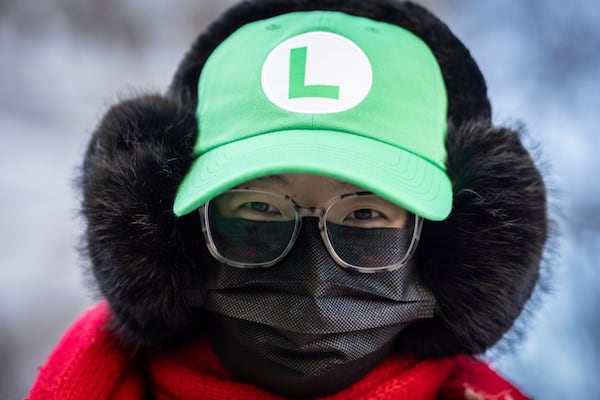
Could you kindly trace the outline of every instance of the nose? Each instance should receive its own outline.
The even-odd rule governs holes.
[[[318,222],[318,218],[314,217],[304,217],[296,239],[291,251],[275,267],[290,279],[298,282],[298,290],[303,294],[312,297],[318,297],[327,295],[329,291],[327,283],[332,280],[335,275],[340,273],[340,267],[329,253],[323,242]]]

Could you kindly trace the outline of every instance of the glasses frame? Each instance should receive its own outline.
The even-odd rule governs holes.
[[[302,220],[306,217],[313,217],[318,218],[318,227],[322,241],[328,252],[337,264],[344,268],[364,273],[372,273],[393,271],[405,266],[415,253],[421,233],[423,218],[413,213],[409,213],[414,219],[412,236],[406,253],[402,260],[397,263],[380,267],[365,267],[349,264],[340,258],[331,244],[326,227],[326,217],[329,210],[337,201],[351,197],[376,196],[374,193],[366,191],[348,193],[332,197],[321,207],[301,207],[289,196],[262,190],[244,189],[231,189],[223,193],[245,192],[260,193],[279,197],[291,203],[295,212],[294,229],[288,244],[280,256],[271,261],[260,263],[244,263],[228,259],[219,252],[214,242],[208,216],[209,206],[212,200],[208,201],[198,209],[201,221],[201,226],[210,254],[216,259],[228,265],[238,268],[268,268],[273,266],[283,259],[292,249],[296,241],[302,225]]]

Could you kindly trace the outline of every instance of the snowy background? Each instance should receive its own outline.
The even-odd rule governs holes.
[[[78,196],[72,185],[89,135],[110,104],[133,92],[164,91],[185,51],[201,29],[233,1],[83,0],[0,0],[0,400],[14,400],[24,398],[46,356],[72,321],[92,302],[92,291],[83,284],[77,247],[82,224],[77,215]],[[539,148],[551,179],[562,236],[551,244],[559,257],[550,281],[551,291],[529,319],[528,335],[511,352],[493,356],[493,365],[537,399],[600,399],[600,203],[599,199],[600,147],[600,7],[595,0],[540,0],[518,1],[476,0],[423,1],[465,42],[487,78],[496,124],[525,125],[529,134],[528,144]]]

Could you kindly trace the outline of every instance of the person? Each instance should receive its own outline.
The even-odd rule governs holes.
[[[89,143],[81,178],[87,254],[91,259],[91,271],[105,300],[88,310],[67,332],[41,370],[29,399],[264,399],[289,398],[367,399],[526,399],[526,395],[494,371],[478,356],[497,343],[511,328],[536,287],[547,230],[546,194],[543,179],[515,130],[493,126],[484,79],[467,49],[441,21],[417,4],[391,0],[253,0],[236,4],[201,34],[183,60],[166,95],[144,95],[117,104],[107,113]]]

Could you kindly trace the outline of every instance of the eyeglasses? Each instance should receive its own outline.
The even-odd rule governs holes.
[[[287,196],[259,190],[234,189],[225,192],[204,204],[199,210],[203,230],[209,251],[216,259],[234,267],[245,268],[271,267],[285,257],[291,250],[298,235],[304,217],[317,217],[322,240],[333,259],[342,267],[366,273],[397,270],[407,263],[415,251],[420,235],[422,224],[421,218],[386,200],[369,192],[350,193],[335,197],[326,202],[323,208],[302,208]]]

